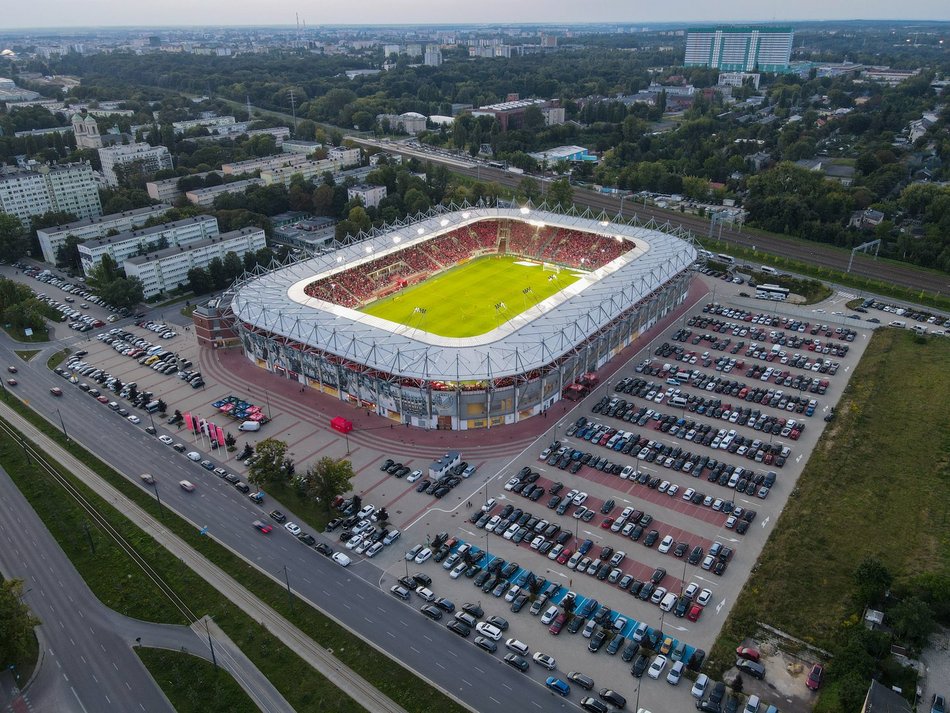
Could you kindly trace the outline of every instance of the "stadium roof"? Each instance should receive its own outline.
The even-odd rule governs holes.
[[[377,370],[409,378],[434,381],[479,381],[521,374],[548,365],[577,346],[695,262],[698,253],[690,242],[665,232],[585,217],[545,212],[527,208],[485,208],[479,207],[440,214],[249,280],[237,288],[231,304],[234,314],[245,323]],[[304,292],[305,285],[427,240],[459,227],[487,219],[510,219],[543,223],[633,241],[628,252],[486,334],[465,338],[443,337],[311,297]]]

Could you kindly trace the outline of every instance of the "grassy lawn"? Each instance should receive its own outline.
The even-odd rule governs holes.
[[[561,270],[555,280],[548,279],[556,273],[543,270],[541,265],[518,265],[522,258],[489,256],[473,260],[367,306],[362,311],[371,315],[447,337],[469,337],[486,333],[575,282],[577,278],[569,270]],[[502,302],[506,307],[500,310],[494,306]],[[526,296],[522,291],[528,288],[532,291]]]
[[[855,601],[854,569],[867,554],[878,558],[894,575],[896,585],[924,572],[950,573],[950,501],[947,497],[950,415],[944,405],[950,400],[950,342],[936,337],[921,343],[905,330],[883,329],[876,332],[842,399],[836,420],[831,423],[815,449],[750,578],[731,613],[709,659],[713,673],[730,666],[737,641],[756,631],[756,622],[766,623],[823,648],[835,650],[846,628],[858,622],[862,603]]]
[[[15,350],[15,352],[19,358],[26,362],[28,362],[37,354],[41,352],[38,350]]]
[[[65,361],[71,350],[67,348],[53,354],[48,360],[47,365],[49,369],[53,370]]]
[[[170,650],[136,647],[135,651],[158,683],[178,713],[255,713],[258,709],[229,673],[213,666],[211,662],[188,654]]]
[[[291,609],[284,588],[210,538],[201,536],[192,526],[165,510],[164,522],[167,527],[323,646],[333,650],[336,656],[411,713],[462,713],[465,709],[397,663],[316,610],[299,604]],[[120,520],[139,549],[199,614],[210,613],[221,627],[277,687],[298,711],[356,711],[356,705],[272,636],[229,604],[198,577],[97,497],[91,495],[114,520]],[[59,430],[16,399],[9,404],[55,441],[156,518],[161,517],[155,499],[73,441],[67,443]],[[45,499],[63,505],[58,488],[41,487]],[[105,592],[101,592],[90,582],[100,599],[112,607],[105,596],[115,585],[104,582]],[[70,531],[66,536],[74,540],[85,536]],[[11,457],[22,457],[22,450],[14,448]],[[20,478],[28,480],[34,469],[28,469]]]
[[[11,325],[4,325],[4,329],[10,337],[17,341],[25,343],[40,343],[49,341],[48,329],[45,326],[39,329],[34,329],[32,335],[27,336],[22,328],[14,327]]]

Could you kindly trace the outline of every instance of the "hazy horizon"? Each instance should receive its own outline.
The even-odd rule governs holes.
[[[750,0],[729,0],[671,11],[668,6],[631,6],[628,0],[597,0],[583,5],[572,0],[523,0],[515,4],[502,0],[484,0],[476,6],[451,6],[430,0],[404,0],[396,6],[390,2],[367,0],[359,9],[359,21],[355,21],[349,6],[316,7],[284,0],[273,0],[265,5],[241,6],[222,0],[211,0],[198,4],[177,0],[167,0],[162,4],[105,0],[94,3],[63,3],[59,0],[36,0],[29,3],[17,3],[6,9],[3,31],[20,30],[168,27],[173,28],[209,26],[258,27],[294,26],[298,17],[310,27],[334,25],[538,24],[641,23],[705,24],[714,23],[784,23],[838,20],[879,20],[899,22],[930,21],[950,21],[950,4],[945,0],[909,0],[900,6],[901,17],[895,17],[895,6],[891,2],[851,0],[800,0],[793,6]]]

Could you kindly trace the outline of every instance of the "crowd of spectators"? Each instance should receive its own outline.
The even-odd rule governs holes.
[[[478,255],[494,253],[498,247],[498,221],[488,220],[453,230],[432,240],[368,262],[306,285],[305,293],[309,296],[354,309],[404,284],[415,283],[441,270]],[[535,226],[519,221],[511,221],[507,253],[579,269],[594,270],[608,263],[632,247],[630,243],[611,237],[551,226]]]

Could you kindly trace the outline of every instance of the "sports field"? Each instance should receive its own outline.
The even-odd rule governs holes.
[[[468,337],[480,335],[499,327],[508,320],[563,289],[578,279],[572,272],[563,269],[558,273],[543,269],[540,264],[527,265],[523,259],[511,256],[485,256],[466,263],[369,305],[360,310],[368,314],[446,337]]]

